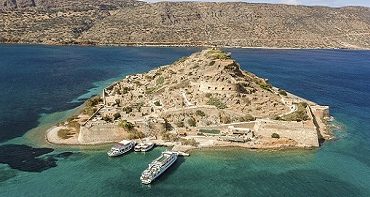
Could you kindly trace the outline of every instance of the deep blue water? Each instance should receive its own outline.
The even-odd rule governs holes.
[[[164,64],[168,64],[199,49],[191,48],[144,48],[122,47],[61,47],[22,45],[0,45],[0,141],[7,144],[0,147],[0,178],[0,196],[150,196],[154,195],[167,196],[335,196],[370,196],[370,84],[370,51],[322,50],[275,50],[253,49],[227,49],[243,68],[269,80],[274,85],[321,104],[330,105],[331,113],[342,126],[336,133],[338,139],[324,143],[320,149],[311,151],[259,152],[239,150],[196,151],[188,158],[180,160],[168,173],[150,187],[143,187],[138,180],[141,172],[152,159],[158,156],[161,147],[145,155],[133,154],[113,160],[107,158],[103,149],[91,150],[54,147],[32,147],[19,144],[10,144],[14,138],[19,137],[17,142],[27,142],[26,138],[20,137],[33,127],[40,127],[53,117],[57,117],[54,112],[64,111],[76,107],[87,97],[97,93],[106,85],[128,74],[143,72]]]
[[[77,102],[71,103],[72,100],[78,97],[94,86],[93,82],[100,81],[133,73],[147,71],[157,66],[175,61],[176,59],[195,51],[195,49],[178,49],[174,48],[158,50],[154,48],[141,49],[137,48],[124,49],[120,48],[64,47],[35,46],[13,45],[1,45],[0,50],[0,105],[1,109],[0,116],[0,142],[21,136],[28,130],[38,125],[37,119],[40,113],[49,113],[74,108],[82,103]]]

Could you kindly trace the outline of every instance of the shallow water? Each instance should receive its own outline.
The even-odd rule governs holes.
[[[272,84],[314,101],[331,107],[331,113],[343,127],[336,133],[337,139],[326,143],[318,150],[271,151],[251,151],[239,149],[215,150],[210,149],[192,152],[191,157],[179,159],[173,167],[150,186],[141,185],[139,179],[140,174],[153,159],[157,157],[164,148],[157,148],[145,154],[131,153],[119,158],[107,158],[105,151],[109,146],[101,148],[67,147],[53,147],[53,152],[37,157],[36,163],[27,153],[30,147],[18,146],[24,144],[39,148],[50,146],[37,142],[43,139],[34,140],[49,126],[74,112],[66,110],[75,108],[86,98],[97,93],[108,84],[130,73],[144,72],[163,64],[168,64],[182,56],[188,55],[197,50],[193,48],[141,48],[119,47],[60,47],[13,45],[0,45],[0,96],[0,140],[5,144],[14,144],[11,151],[2,154],[9,162],[9,155],[19,155],[11,158],[11,162],[16,163],[18,168],[12,168],[7,164],[0,164],[0,196],[155,196],[275,196],[370,196],[370,125],[370,105],[367,100],[370,96],[370,51],[301,50],[228,49],[243,68],[269,79]],[[0,146],[0,151],[9,150],[8,146]],[[24,155],[32,162],[24,162]],[[49,168],[39,164],[50,164]],[[29,130],[36,127],[32,131],[24,135]],[[26,169],[40,169],[31,171]]]

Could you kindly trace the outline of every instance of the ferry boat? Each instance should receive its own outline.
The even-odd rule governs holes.
[[[144,184],[149,184],[159,176],[166,170],[177,160],[178,154],[177,152],[167,151],[164,152],[163,151],[160,157],[159,157],[149,164],[149,167],[145,170],[143,172],[140,178],[141,182]]]
[[[140,143],[136,145],[135,144],[134,151],[137,152],[144,152],[148,151],[153,148],[155,144],[152,142],[142,142],[144,143]]]
[[[129,151],[135,146],[135,142],[133,141],[123,140],[112,147],[110,151],[107,152],[108,156],[113,157],[121,155]]]

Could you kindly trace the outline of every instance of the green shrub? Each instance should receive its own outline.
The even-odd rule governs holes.
[[[112,122],[112,119],[110,117],[106,116],[105,117],[104,115],[103,120],[107,122]]]
[[[243,122],[253,121],[257,119],[256,118],[249,114],[247,114],[239,119]]]
[[[161,135],[162,135],[162,139],[166,141],[177,141],[178,139],[177,135],[166,132],[162,132]]]
[[[101,96],[95,96],[91,98],[86,101],[85,104],[86,107],[92,107],[96,105],[103,100],[99,97]]]
[[[121,90],[122,94],[126,94],[131,90],[133,90],[131,88],[127,87],[123,87],[122,92]]]
[[[116,120],[121,117],[121,114],[117,112],[117,114],[116,112],[113,116],[114,120]]]
[[[222,102],[217,98],[211,97],[207,102],[208,105],[212,105],[216,106],[218,109],[223,109],[227,108],[226,104]]]
[[[287,92],[283,90],[279,90],[278,93],[283,96],[287,96]]]
[[[196,146],[194,147],[198,146],[199,143],[197,142],[193,139],[186,139],[180,138],[180,141],[182,145],[185,145]]]
[[[195,127],[196,126],[196,122],[194,118],[189,118],[187,121],[188,125],[192,127]]]
[[[305,121],[309,119],[309,117],[306,110],[307,104],[308,103],[302,102],[297,104],[297,110],[295,112],[285,115],[281,117],[281,120],[288,121]]]
[[[85,106],[82,112],[82,113],[90,116],[94,114],[97,110],[95,107],[89,106]]]
[[[129,139],[140,139],[145,137],[145,134],[143,132],[135,130],[134,130],[130,132],[129,131],[128,138]]]
[[[123,107],[122,110],[128,114],[132,112],[133,108],[132,110],[132,107],[126,106],[127,107]]]
[[[156,81],[156,85],[159,86],[163,85],[164,81],[165,80],[163,76],[162,76],[158,77],[158,79]]]
[[[179,127],[184,127],[185,126],[183,121],[178,121],[177,123],[176,121],[176,126]]]
[[[156,87],[148,87],[147,89],[146,87],[145,93],[148,94],[152,94],[156,89]]]
[[[230,116],[225,115],[221,115],[223,116],[220,116],[220,119],[221,123],[226,124],[227,124],[231,123],[231,119]]]
[[[155,101],[154,104],[154,105],[159,106],[161,106],[161,103],[159,101]]]
[[[266,91],[271,91],[272,85],[267,83],[262,83],[258,85],[263,89],[268,90]]]
[[[203,117],[206,115],[203,111],[199,110],[197,110],[196,113],[196,115]]]
[[[279,139],[280,138],[279,134],[275,133],[274,133],[270,136],[273,138]]]
[[[128,120],[123,120],[117,125],[119,126],[127,131],[132,131],[134,128],[134,124],[130,122],[126,121]]]
[[[218,59],[227,60],[225,59],[230,59],[231,57],[223,51],[219,49],[211,49],[213,50],[209,50],[206,54],[206,56],[209,58]]]

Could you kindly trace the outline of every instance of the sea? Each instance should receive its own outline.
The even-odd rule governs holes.
[[[78,108],[87,98],[100,93],[104,87],[131,74],[145,72],[162,65],[170,64],[179,58],[200,50],[202,48],[110,47],[22,45],[2,44],[0,48],[0,196],[54,196],[198,196],[282,196],[286,197],[315,196],[370,197],[370,51],[352,50],[284,50],[262,49],[225,49],[244,69],[269,80],[273,85],[320,104],[330,106],[330,112],[334,119],[332,123],[335,139],[324,143],[320,148],[309,150],[251,150],[236,148],[216,149],[202,149],[191,152],[191,157],[180,157],[172,167],[150,185],[141,185],[139,178],[142,172],[152,160],[159,156],[166,147],[157,147],[148,153],[130,153],[118,158],[108,158],[106,152],[110,145],[92,147],[86,146],[57,146],[46,143],[44,139],[46,130],[76,112]]]

